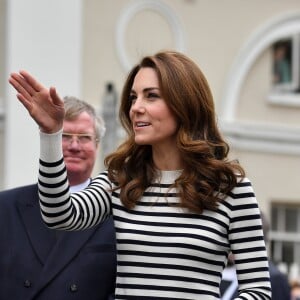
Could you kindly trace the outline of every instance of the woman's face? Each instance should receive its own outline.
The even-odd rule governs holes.
[[[142,145],[149,145],[163,147],[174,147],[175,143],[176,134],[178,126],[177,122],[173,114],[162,97],[156,72],[153,68],[145,67],[146,68],[141,68],[135,77],[130,95],[131,106],[130,113],[130,117],[135,135],[135,143]]]

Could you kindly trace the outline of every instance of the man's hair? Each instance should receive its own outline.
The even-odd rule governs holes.
[[[65,111],[65,115],[64,119],[67,120],[73,120],[79,116],[82,112],[86,112],[91,116],[94,121],[94,126],[96,137],[96,138],[99,142],[103,136],[104,137],[106,129],[105,126],[104,120],[97,114],[95,109],[92,105],[73,96],[66,96],[63,98],[64,102]]]

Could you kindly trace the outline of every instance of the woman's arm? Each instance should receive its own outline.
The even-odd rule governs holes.
[[[12,73],[9,79],[10,84],[14,87],[17,92],[17,97],[27,110],[32,118],[40,126],[40,158],[39,181],[38,183],[41,211],[44,222],[51,228],[55,228],[71,230],[76,230],[89,227],[94,225],[105,219],[110,212],[110,195],[107,191],[110,187],[110,183],[106,175],[100,176],[96,179],[97,187],[93,184],[84,191],[70,195],[66,169],[63,159],[62,146],[62,131],[64,116],[64,104],[54,88],[47,89],[25,70],[18,73]]]
[[[104,220],[111,212],[111,206],[110,202],[111,194],[111,185],[106,173],[102,173],[93,180],[89,187],[82,191],[70,194],[65,165],[63,160],[61,136],[61,132],[51,134],[40,133],[41,138],[40,151],[40,164],[38,185],[41,211],[43,219],[47,226],[51,228],[71,230],[78,230],[87,228],[95,225]]]
[[[235,299],[263,299],[267,300],[271,299],[271,294],[270,277],[268,267],[268,259],[263,235],[262,224],[259,207],[251,184],[249,180],[245,178],[242,182],[239,183],[229,196],[231,198],[230,203],[232,205],[230,226],[229,231],[229,238],[232,252],[234,255],[234,259],[239,287],[239,296]]]

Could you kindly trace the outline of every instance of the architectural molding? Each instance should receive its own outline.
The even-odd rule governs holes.
[[[117,55],[122,66],[125,72],[127,72],[132,68],[133,64],[128,56],[126,52],[126,30],[131,19],[138,13],[145,10],[152,10],[160,14],[167,21],[171,28],[173,35],[175,43],[175,49],[181,52],[185,52],[185,42],[183,29],[177,16],[171,8],[162,2],[158,0],[139,0],[127,6],[121,15],[117,23],[116,28],[115,40],[116,46]]]
[[[235,148],[275,153],[294,154],[300,155],[300,128],[295,128],[278,125],[271,126],[267,123],[251,124],[236,120],[236,109],[238,105],[238,100],[240,97],[241,89],[251,67],[262,52],[269,47],[276,41],[289,35],[292,35],[300,32],[300,11],[282,15],[268,22],[251,35],[239,52],[229,72],[222,95],[223,96],[221,100],[222,106],[220,117],[222,129],[224,133],[232,143]]]
[[[237,121],[221,121],[220,125],[229,143],[237,149],[264,152],[276,154],[300,155],[300,128],[293,128],[282,125],[274,124],[266,124]]]

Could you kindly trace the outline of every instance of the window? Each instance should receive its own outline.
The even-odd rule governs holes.
[[[276,87],[277,86],[288,84],[289,85],[292,81],[292,71],[291,73],[292,67],[292,39],[288,39],[286,40],[282,40],[278,42],[275,43],[272,48],[273,52],[273,83]]]
[[[272,45],[273,72],[273,85],[276,90],[281,91],[287,91],[294,92],[299,90],[299,82],[300,72],[299,59],[300,53],[299,34],[287,38],[279,40]]]
[[[298,33],[280,39],[273,43],[271,47],[272,57],[272,86],[270,94],[268,98],[269,101],[274,103],[286,105],[293,105],[300,106],[300,34]]]
[[[284,265],[289,273],[293,272],[293,276],[299,276],[300,260],[300,204],[291,204],[273,203],[272,205],[270,231],[269,237],[270,245],[269,253],[271,258],[275,263]]]

